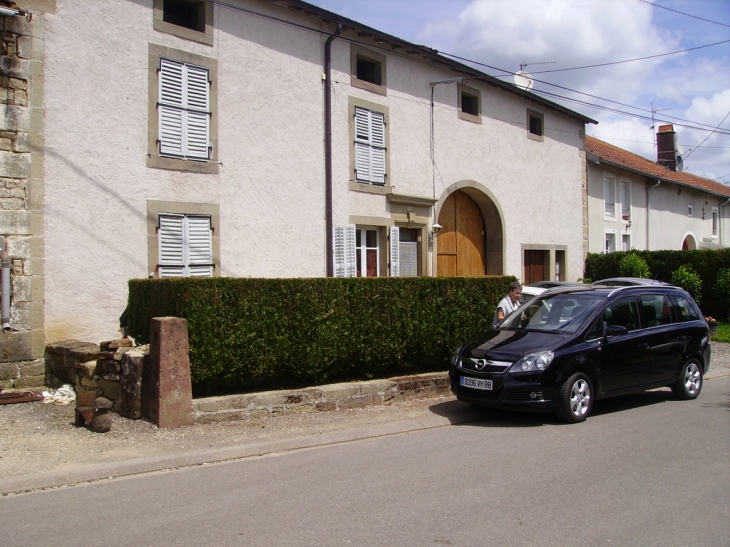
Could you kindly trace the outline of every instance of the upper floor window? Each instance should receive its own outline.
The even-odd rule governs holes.
[[[374,51],[352,44],[351,47],[351,85],[376,93],[383,95],[387,95],[386,78],[386,56],[378,52]]]
[[[539,141],[544,141],[544,116],[542,113],[528,109],[527,112],[527,120],[528,138]]]
[[[386,153],[385,140],[385,117],[383,113],[355,106],[354,126],[355,130],[355,179],[359,182],[365,182],[373,184],[384,185],[386,181],[386,166],[385,157]]]
[[[458,84],[457,88],[458,96],[458,110],[459,118],[476,123],[481,123],[481,99],[479,90],[474,88],[468,87],[462,84]]]
[[[213,2],[209,0],[153,0],[153,29],[209,45],[213,45]]]
[[[622,220],[626,222],[630,221],[631,217],[631,188],[629,180],[621,180],[620,185],[621,216]]]
[[[159,155],[191,160],[210,160],[209,131],[210,110],[209,105],[209,74],[206,68],[168,59],[160,58],[158,111],[159,119]]]
[[[148,166],[153,167],[208,173],[218,173],[217,152],[217,94],[215,90],[215,80],[217,76],[217,65],[216,60],[150,43],[150,73]]]
[[[693,207],[692,205],[688,205],[687,213],[688,217],[693,217]]]
[[[604,218],[615,219],[616,215],[616,183],[615,178],[611,175],[604,175],[603,184]]]

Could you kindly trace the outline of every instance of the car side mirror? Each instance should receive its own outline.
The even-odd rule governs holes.
[[[629,331],[627,327],[619,325],[611,325],[606,327],[604,331],[606,337],[611,336],[623,335],[628,333]]]

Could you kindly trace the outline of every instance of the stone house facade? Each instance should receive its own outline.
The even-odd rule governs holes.
[[[15,108],[18,127],[3,127],[3,189],[0,198],[0,237],[13,259],[12,331],[2,337],[4,363],[37,363],[45,345],[71,339],[98,341],[116,338],[130,278],[184,275],[251,277],[318,277],[330,275],[514,275],[527,282],[551,278],[574,280],[581,276],[588,243],[585,140],[585,124],[594,120],[450,59],[299,0],[232,0],[222,3],[200,0],[18,0],[19,6],[32,12],[32,18],[2,16],[6,42],[2,68],[7,98],[27,96],[27,105],[5,103],[6,113]],[[14,62],[26,71],[11,77],[8,67]],[[9,27],[21,31],[10,49]]]

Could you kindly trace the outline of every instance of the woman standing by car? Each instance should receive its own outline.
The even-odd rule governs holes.
[[[522,292],[522,287],[520,283],[516,281],[512,281],[509,286],[507,295],[498,303],[493,322],[493,326],[495,327],[509,314],[520,306],[520,302],[519,302]]]

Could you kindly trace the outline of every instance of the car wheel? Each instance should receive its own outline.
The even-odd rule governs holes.
[[[702,388],[703,382],[703,375],[700,363],[695,359],[690,359],[684,364],[679,378],[676,383],[672,386],[672,391],[678,399],[688,400],[697,398]]]
[[[572,423],[576,423],[584,421],[589,415],[592,409],[593,403],[593,395],[592,384],[588,376],[583,373],[576,373],[569,378],[563,385],[560,391],[560,398],[556,413],[559,419]]]

